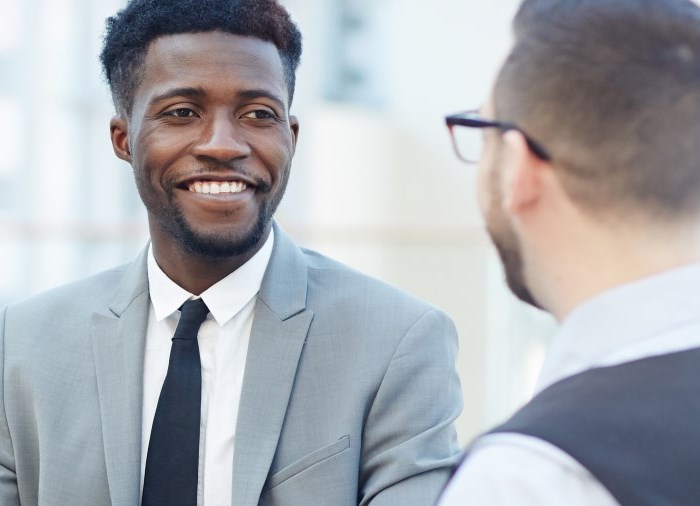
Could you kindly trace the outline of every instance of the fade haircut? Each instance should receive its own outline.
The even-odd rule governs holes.
[[[700,8],[689,0],[524,0],[514,20],[515,44],[497,78],[493,98],[497,119],[516,123],[549,151],[563,186],[574,202],[590,211],[600,210],[623,216],[630,212],[661,220],[692,217],[700,208]]]
[[[143,67],[150,44],[156,38],[167,35],[216,31],[257,38],[274,44],[278,50],[283,65],[290,105],[294,94],[296,70],[301,56],[301,34],[285,9],[275,0],[131,0],[125,8],[107,20],[103,48],[100,58],[104,74],[109,85],[116,108],[130,116],[135,92],[144,74]]]

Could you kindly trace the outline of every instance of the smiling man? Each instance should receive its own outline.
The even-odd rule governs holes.
[[[111,122],[112,139],[117,156],[132,164],[139,193],[148,211],[154,255],[159,265],[172,281],[194,294],[199,294],[246,262],[259,251],[270,235],[273,215],[284,193],[298,133],[298,120],[288,114],[290,96],[280,55],[275,44],[255,37],[212,31],[161,36],[151,43],[141,70],[139,85],[133,97],[117,98],[117,107],[129,108]],[[109,66],[122,64],[107,45],[103,58],[108,76],[114,79],[117,71]],[[119,100],[130,102],[121,106]]]
[[[9,306],[0,310],[0,502],[3,506],[266,505],[429,505],[435,500],[459,454],[453,423],[462,406],[455,365],[456,337],[453,325],[440,311],[318,254],[298,248],[272,220],[285,190],[299,131],[298,119],[289,115],[302,39],[285,10],[273,0],[134,0],[109,21],[101,58],[117,111],[110,128],[115,154],[132,166],[138,191],[148,212],[151,241],[135,262]]]

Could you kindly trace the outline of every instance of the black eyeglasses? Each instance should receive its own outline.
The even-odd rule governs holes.
[[[529,136],[520,128],[510,123],[487,120],[480,117],[477,111],[469,111],[461,113],[450,115],[445,118],[446,124],[449,130],[453,145],[458,158],[468,163],[476,163],[480,157],[483,143],[483,137],[479,129],[488,128],[497,128],[504,132],[511,130],[515,130],[521,133],[524,137],[530,150],[542,160],[549,161],[551,158],[547,150]],[[468,127],[466,128],[455,128],[457,127]]]

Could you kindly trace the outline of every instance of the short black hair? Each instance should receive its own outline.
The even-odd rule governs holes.
[[[621,216],[629,216],[628,211],[664,219],[690,216],[700,210],[700,160],[697,147],[700,136],[700,7],[688,0],[524,0],[514,22],[515,44],[498,77],[493,96],[497,119],[515,123],[548,149],[565,189],[574,200],[590,210],[622,211]]]
[[[302,48],[300,31],[286,10],[275,0],[131,0],[126,7],[107,20],[103,48],[99,58],[117,110],[123,110],[127,115],[131,113],[135,91],[143,75],[142,68],[151,42],[161,36],[177,34],[218,31],[244,36],[251,36],[274,44],[278,50],[283,65],[290,105],[294,94],[296,70],[300,60]]]

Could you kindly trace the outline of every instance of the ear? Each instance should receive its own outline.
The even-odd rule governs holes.
[[[117,157],[131,164],[131,152],[129,144],[128,125],[128,121],[121,115],[115,115],[110,122],[110,135],[114,151]]]
[[[293,154],[295,151],[299,133],[299,122],[297,117],[292,115],[289,118],[290,129],[292,134],[292,138]]]
[[[537,204],[542,195],[544,171],[545,166],[549,167],[548,163],[542,160],[530,150],[523,134],[515,130],[510,130],[503,135],[504,147],[504,156],[502,184],[501,193],[503,197],[502,205],[505,210],[514,215],[518,215]]]

